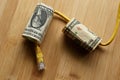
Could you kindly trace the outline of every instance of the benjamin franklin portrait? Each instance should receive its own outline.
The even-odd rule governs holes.
[[[45,10],[46,9],[44,9],[39,6],[35,9],[35,11],[32,18],[30,24],[31,22],[30,26],[36,28],[41,28],[45,23],[47,19],[47,14]]]

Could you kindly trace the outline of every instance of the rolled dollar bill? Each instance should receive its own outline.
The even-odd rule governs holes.
[[[76,42],[82,47],[86,50],[90,52],[91,51],[95,49],[101,41],[101,38],[99,37],[85,26],[85,25],[82,24],[77,20],[73,18],[66,26],[63,30],[63,32],[73,40]]]
[[[50,7],[42,3],[38,5],[37,5],[32,16],[31,17],[25,29],[23,34],[21,35],[24,37],[34,42],[41,43],[44,38],[45,35],[51,21],[53,16],[53,9]]]

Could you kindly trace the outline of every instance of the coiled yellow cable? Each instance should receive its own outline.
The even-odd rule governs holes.
[[[100,45],[102,46],[106,46],[110,44],[114,39],[117,33],[119,27],[120,19],[120,5],[119,3],[118,12],[118,13],[115,27],[111,37],[110,38],[107,42],[103,43],[101,41]],[[62,13],[56,10],[54,10],[54,13],[62,17],[62,19],[63,17],[65,21],[68,22],[70,21],[70,18],[69,18]]]

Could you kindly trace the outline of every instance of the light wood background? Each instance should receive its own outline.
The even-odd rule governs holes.
[[[0,80],[120,80],[120,28],[115,39],[112,43],[108,46],[103,47],[101,46],[94,51],[89,54],[83,56],[82,54],[86,54],[79,49],[72,41],[66,38],[62,32],[62,30],[64,27],[66,23],[62,21],[56,16],[54,18],[51,23],[46,36],[42,44],[41,43],[41,48],[44,54],[44,58],[46,67],[46,70],[40,73],[37,69],[36,59],[34,54],[33,44],[29,42],[25,41],[26,40],[22,38],[21,34],[22,34],[27,23],[35,7],[38,2],[37,0],[0,0]],[[117,11],[120,0],[43,0],[44,3],[60,11],[66,15],[71,18],[74,17],[87,26],[93,31],[103,38],[103,41],[106,41],[111,35],[112,34],[116,19]]]

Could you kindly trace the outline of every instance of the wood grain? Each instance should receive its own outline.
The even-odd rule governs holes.
[[[42,44],[41,45],[42,50],[44,54],[44,58],[46,66],[46,70],[42,72],[37,71],[35,54],[33,49],[33,45],[32,43],[27,41],[21,37],[21,33],[22,34],[27,23],[35,7],[38,2],[37,0],[0,0],[0,80],[120,80],[120,61],[119,63],[120,57],[120,28],[115,39],[109,46],[104,47],[100,46],[93,52],[84,56],[81,54],[85,54],[84,52],[80,51],[80,49],[70,40],[66,38],[62,32],[62,30],[64,27],[66,23],[62,21],[57,17],[55,16],[53,19],[49,29],[45,38]],[[120,0],[42,0],[44,3],[60,11],[66,15],[71,18],[74,17],[87,26],[93,31],[103,38],[103,41],[106,41],[111,35],[113,31],[115,24],[117,12],[118,7]]]

